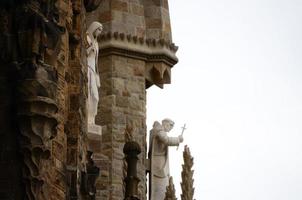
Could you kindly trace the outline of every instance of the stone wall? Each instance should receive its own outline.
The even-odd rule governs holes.
[[[131,128],[131,132],[133,139],[139,142],[143,146],[145,146],[145,135],[146,131],[145,120],[145,96],[144,62],[135,59],[119,56],[111,55],[113,56],[100,57],[101,61],[100,65],[101,81],[101,105],[99,110],[101,114],[97,120],[103,127],[102,152],[106,157],[100,164],[101,168],[100,189],[100,196],[106,199],[110,197],[113,199],[123,199],[123,179],[125,176],[124,172],[125,168],[124,163],[124,155],[122,150],[125,143],[125,133],[126,127]],[[139,178],[141,179],[140,188],[140,199],[145,199],[145,185],[144,160],[145,162],[144,154],[141,155],[139,165]],[[106,165],[108,168],[104,168]]]
[[[87,20],[88,22],[96,20],[100,21],[104,25],[104,29],[107,33],[109,31],[112,32],[121,32],[127,34],[135,35],[138,37],[145,37],[145,28],[144,5],[141,0],[103,0],[101,4],[97,10],[87,16]]]
[[[164,39],[164,40],[172,42],[171,27],[170,22],[169,11],[168,0],[144,0],[144,5],[145,3],[144,9],[145,13],[146,29],[146,36],[147,38],[158,39]]]
[[[146,89],[154,84],[162,88],[164,84],[170,83],[171,69],[177,62],[175,54],[177,48],[172,42],[167,0],[65,0],[47,1],[33,0],[24,2],[10,1],[10,3],[0,2],[0,48],[5,50],[0,53],[0,121],[1,125],[0,136],[0,199],[89,199],[85,186],[85,175],[88,165],[87,149],[94,150],[93,161],[101,171],[96,186],[96,199],[120,200],[124,198],[124,180],[127,167],[124,159],[123,148],[126,141],[133,140],[139,143],[142,150],[138,160],[139,200],[146,200]],[[87,88],[87,70],[85,48],[86,25],[99,20],[105,27],[100,40],[99,69],[101,81],[99,111],[95,123],[102,126],[102,141],[97,138],[87,139],[87,116],[86,110]]]

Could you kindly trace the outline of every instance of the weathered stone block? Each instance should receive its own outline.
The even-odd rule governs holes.
[[[111,81],[113,81],[113,87],[114,89],[118,89],[123,90],[121,89],[125,88],[125,80],[120,78],[115,78]]]
[[[162,25],[162,20],[160,19],[147,19],[146,22],[146,26],[151,29],[159,29],[161,28],[163,24]]]
[[[144,66],[136,66],[134,67],[133,68],[133,75],[136,76],[144,76],[145,72]]]
[[[135,15],[140,16],[144,16],[144,8],[143,6],[139,4],[131,3],[130,5],[130,9],[131,13],[133,13]]]
[[[162,33],[161,30],[157,29],[148,29],[146,32],[147,37],[150,38],[161,38]]]
[[[112,15],[111,11],[107,11],[100,13],[99,18],[100,21],[104,23],[105,22],[110,22],[112,19]]]
[[[119,22],[125,22],[126,21],[125,17],[126,17],[125,13],[121,11],[116,11],[111,14],[112,16],[112,21]]]
[[[117,0],[112,0],[111,3],[111,9],[114,10],[126,12],[128,12],[129,8],[128,10],[128,5],[127,1]]]
[[[126,89],[132,93],[144,93],[144,90],[141,89],[145,88],[144,82],[133,80],[135,81],[131,80],[128,80],[126,83]]]
[[[161,18],[161,9],[158,7],[153,5],[148,7],[146,7],[144,12],[146,19],[157,18],[159,18],[157,19]]]
[[[120,96],[116,96],[116,106],[127,108],[129,104],[129,98],[128,97]],[[119,117],[118,115],[117,117]]]

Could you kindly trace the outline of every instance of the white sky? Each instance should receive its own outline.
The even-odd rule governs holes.
[[[169,117],[177,123],[170,135],[175,136],[181,132],[180,128],[185,122],[188,128],[185,134],[184,144],[188,144],[194,157],[195,165],[195,199],[200,200],[302,200],[302,0],[172,0],[170,4],[170,12],[174,42],[179,46],[178,56],[179,62],[172,70],[172,84],[167,86],[162,90],[154,86],[147,91],[147,123],[149,131],[154,121]],[[181,191],[179,186],[181,169],[183,144],[178,152],[172,147],[170,151],[171,156],[170,166],[178,194]]]

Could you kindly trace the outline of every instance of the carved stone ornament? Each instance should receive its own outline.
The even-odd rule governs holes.
[[[189,148],[186,145],[183,154],[184,163],[182,166],[182,171],[181,175],[182,179],[181,186],[182,192],[181,196],[181,200],[193,200],[194,191],[193,182],[194,182],[193,175],[194,171],[192,170],[193,164],[193,158],[191,155]]]
[[[20,76],[17,86],[17,119],[19,124],[21,153],[23,154],[24,162],[23,178],[25,182],[26,190],[26,195],[28,199],[47,199],[49,194],[50,193],[44,189],[49,188],[44,186],[48,170],[51,148],[51,141],[56,135],[57,131],[58,117],[57,118],[58,107],[55,98],[57,94],[57,81],[56,70],[52,67],[42,63],[35,65],[28,63],[27,65],[23,64],[19,72]]]
[[[54,66],[58,52],[61,34],[65,30],[57,24],[59,15],[54,1],[33,1],[19,1],[7,15],[10,23],[14,22],[14,26],[9,25],[5,33],[0,34],[0,46],[4,53],[1,53],[1,58],[3,62],[8,63],[12,69],[15,82],[14,83],[16,116],[15,117],[17,124],[19,137],[18,138],[20,149],[23,159],[23,167],[22,172],[25,189],[24,199],[35,200],[35,199],[44,200],[48,199],[51,193],[49,183],[51,160],[51,151],[52,139],[57,135],[58,113],[57,97],[58,88],[57,84],[58,80],[57,70]],[[7,56],[5,59],[3,55]]]
[[[177,200],[175,193],[175,188],[173,183],[173,179],[171,176],[169,179],[169,184],[166,188],[166,189],[165,199],[163,200]]]

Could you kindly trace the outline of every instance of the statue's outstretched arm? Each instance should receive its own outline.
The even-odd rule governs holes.
[[[159,140],[163,143],[167,145],[168,146],[178,146],[181,142],[179,137],[170,137],[166,135],[168,134],[162,131],[160,131],[157,135]]]

